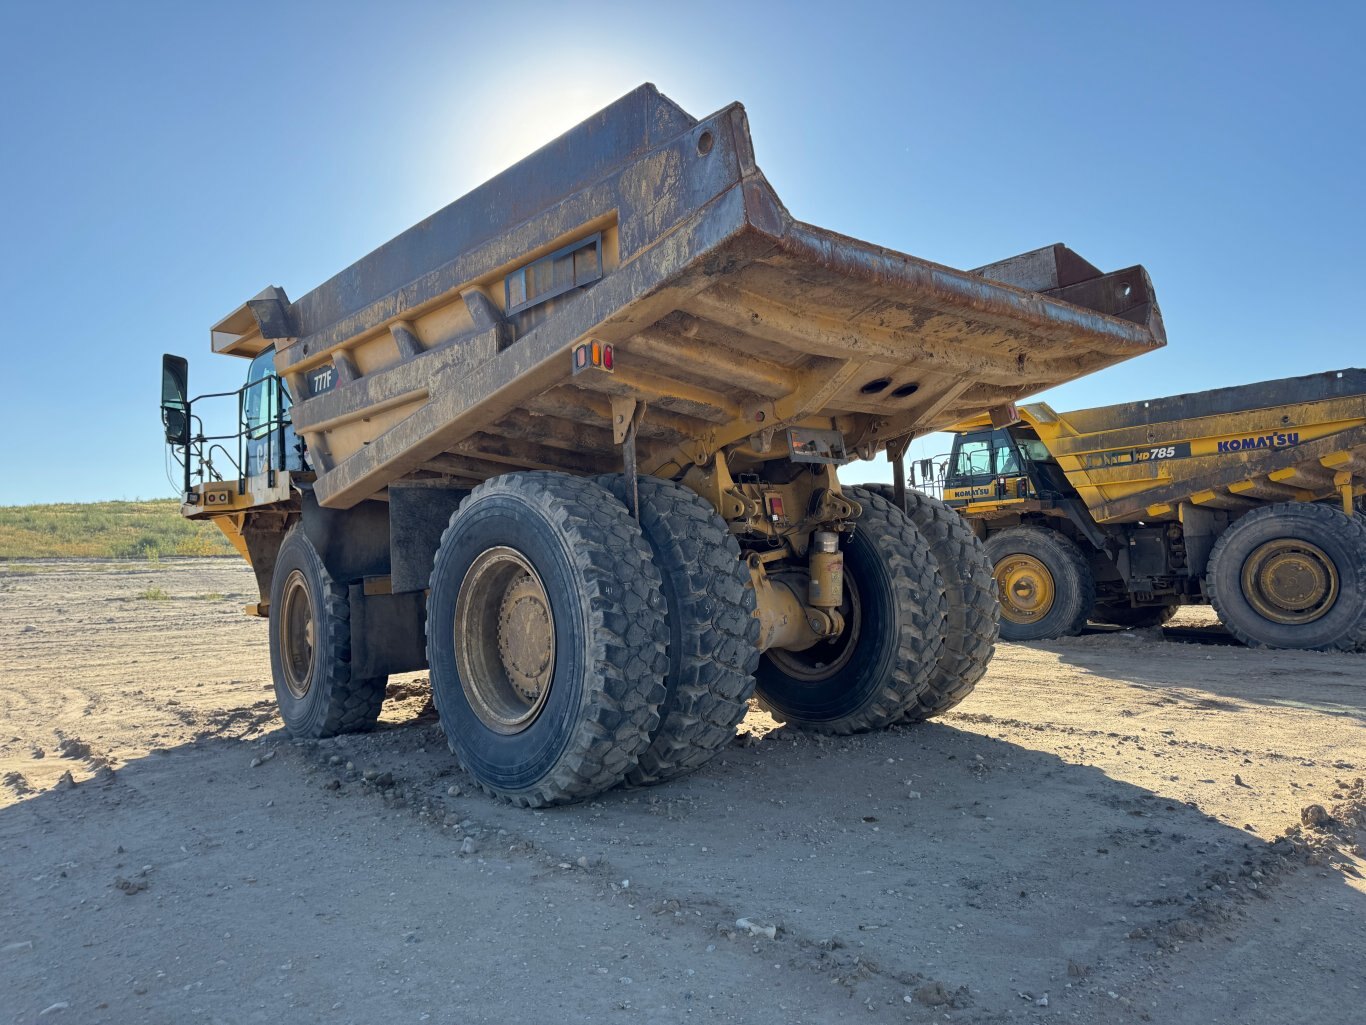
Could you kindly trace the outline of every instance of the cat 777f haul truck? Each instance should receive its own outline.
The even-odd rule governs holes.
[[[1211,602],[1228,630],[1246,644],[1272,647],[1352,651],[1366,646],[1366,522],[1359,512],[1366,490],[1366,369],[1343,370],[1066,413],[1040,403],[1021,406],[1015,424],[996,428],[984,415],[959,424],[943,482],[945,501],[969,518],[991,557],[1001,608],[1001,636],[1012,641],[1075,635],[1089,620],[1127,626],[1156,626],[1166,621],[1181,603]]]
[[[238,434],[207,434],[207,398],[188,399],[184,359],[163,361],[163,424],[185,471],[184,515],[217,522],[255,569],[280,713],[293,736],[320,737],[367,727],[378,717],[388,674],[427,668],[444,732],[463,766],[484,789],[525,806],[577,800],[618,783],[649,784],[698,767],[731,738],[753,692],[780,720],[810,729],[849,733],[932,716],[963,698],[983,671],[996,639],[996,611],[983,551],[962,520],[940,507],[908,513],[869,491],[840,485],[838,466],[886,451],[899,468],[908,439],[1163,345],[1160,313],[1142,267],[1104,274],[1060,244],[967,273],[927,262],[794,221],[756,167],[745,114],[737,103],[699,121],[645,85],[296,300],[270,287],[212,327],[212,350],[250,360]]]

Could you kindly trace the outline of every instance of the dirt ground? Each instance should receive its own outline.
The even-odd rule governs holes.
[[[253,587],[248,569],[233,560],[174,560],[157,565],[34,563],[0,570],[0,1022],[356,1022],[1002,1022],[1355,1023],[1366,1021],[1366,805],[1357,779],[1366,773],[1366,656],[1250,651],[1199,633],[1095,633],[1060,643],[1004,645],[970,701],[935,723],[843,740],[796,734],[753,711],[734,745],[701,772],[675,783],[542,812],[512,810],[478,793],[447,752],[420,673],[394,680],[380,731],[318,743],[289,743],[272,708],[264,623],[240,615]],[[1187,609],[1176,622],[1189,628],[1213,623],[1207,610]],[[1301,809],[1318,804],[1326,818],[1302,828]]]

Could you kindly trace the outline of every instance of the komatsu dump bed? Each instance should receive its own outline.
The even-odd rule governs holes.
[[[1239,514],[1271,501],[1322,501],[1342,495],[1349,511],[1355,495],[1366,491],[1366,369],[1353,368],[1059,414],[1043,403],[1025,405],[1019,411],[1025,423],[1037,433],[1098,524],[1174,520],[1181,503]],[[984,417],[975,426],[987,427]]]
[[[275,345],[275,366],[290,387],[294,428],[306,441],[319,503],[349,509],[400,480],[480,481],[518,468],[590,473],[620,468],[623,419],[636,418],[640,471],[673,477],[724,448],[750,461],[788,456],[800,440],[789,428],[838,430],[849,455],[865,455],[1164,345],[1162,322],[1148,276],[1140,266],[1105,275],[1060,244],[967,273],[812,227],[791,217],[755,164],[745,112],[737,103],[699,122],[646,84],[296,301],[269,288],[213,328],[215,351],[253,357]]]

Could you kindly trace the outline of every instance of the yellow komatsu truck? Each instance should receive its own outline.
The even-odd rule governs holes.
[[[979,416],[955,425],[952,450],[939,479],[944,501],[969,519],[991,558],[1005,640],[1033,640],[1076,634],[1090,621],[1127,626],[1160,626],[1183,603],[1212,602],[1227,630],[1249,646],[1360,651],[1366,644],[1366,522],[1360,513],[1366,491],[1366,369],[1344,370],[1065,413],[1041,403],[1020,406],[1015,415]]]
[[[899,467],[909,439],[1163,345],[1162,318],[1141,266],[1105,274],[1059,244],[971,271],[958,271],[814,227],[791,218],[756,165],[745,112],[737,103],[697,120],[647,84],[296,300],[271,286],[212,327],[212,351],[249,360],[245,387],[225,396],[189,397],[185,359],[163,360],[162,426],[184,473],[183,514],[217,523],[252,564],[260,593],[248,612],[267,618],[275,693],[289,733],[311,739],[369,727],[379,714],[388,674],[426,669],[450,748],[481,787],[523,806],[578,800],[618,783],[653,784],[698,767],[731,739],[753,693],[784,722],[844,734],[929,717],[963,699],[984,670],[998,634],[984,550],[963,521],[935,502],[908,513],[873,492],[840,484],[839,466],[886,451]],[[213,434],[213,402],[236,412],[233,430]]]

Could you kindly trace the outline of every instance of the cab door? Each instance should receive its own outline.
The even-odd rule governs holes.
[[[998,429],[992,432],[992,462],[995,490],[994,497],[998,499],[1017,499],[1033,497],[1023,454],[1013,434],[1008,429]]]
[[[984,430],[957,435],[951,452],[949,470],[945,482],[944,499],[949,505],[960,506],[974,500],[990,498],[994,490],[993,455],[992,431]]]
[[[245,476],[249,478],[274,470],[300,472],[305,469],[303,447],[293,429],[289,412],[292,401],[284,382],[274,371],[275,350],[272,345],[254,358],[249,368],[247,381],[242,394],[242,427],[245,438],[246,457]]]

